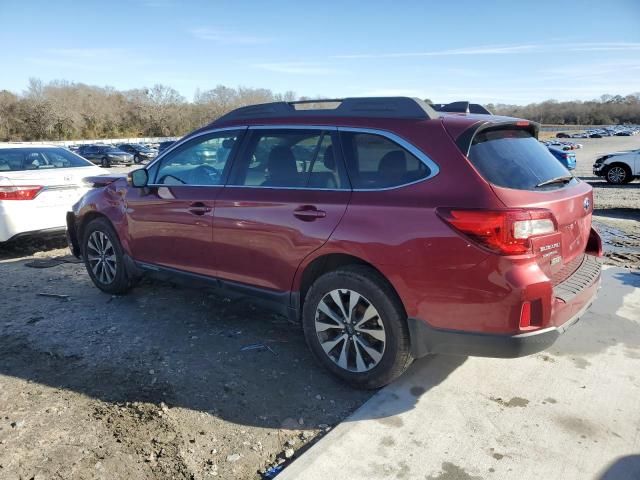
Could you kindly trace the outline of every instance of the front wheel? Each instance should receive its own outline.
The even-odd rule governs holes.
[[[84,230],[82,248],[83,258],[87,271],[95,286],[105,292],[112,294],[122,294],[129,290],[133,284],[127,273],[124,262],[124,254],[116,232],[106,218],[98,218],[89,222]]]
[[[134,164],[140,164],[141,162],[142,161],[140,156],[139,155],[135,155],[134,158]]]
[[[303,309],[303,327],[307,344],[318,361],[335,375],[355,387],[371,389],[382,387],[400,376],[412,361],[406,315],[395,293],[387,282],[373,268],[357,265],[326,273],[316,280],[307,293]]]
[[[605,177],[608,183],[618,185],[629,183],[632,179],[632,175],[630,169],[625,165],[616,164],[609,167],[605,173]]]

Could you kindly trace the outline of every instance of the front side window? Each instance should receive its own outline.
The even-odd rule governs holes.
[[[184,144],[164,157],[158,166],[155,183],[162,185],[222,185],[224,176],[231,154],[238,145],[241,132],[240,130],[219,132],[205,137],[200,137]]]
[[[431,174],[430,168],[414,155],[393,141],[381,135],[366,133],[345,131],[340,134],[344,150],[346,162],[350,180],[355,189],[375,189],[396,187],[414,182],[427,177]]]
[[[334,136],[331,132],[320,130],[279,129],[267,130],[253,130],[245,150],[234,169],[230,184],[239,186],[326,189],[349,189],[346,173],[339,158],[335,155]]]

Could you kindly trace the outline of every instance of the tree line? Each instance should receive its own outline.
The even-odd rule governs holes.
[[[64,81],[53,81],[46,84],[37,79],[31,79],[26,89],[21,95],[0,89],[0,141],[63,140],[111,138],[181,136],[190,131],[211,122],[225,113],[241,106],[276,101],[292,101],[297,98],[294,92],[274,93],[267,89],[218,86],[210,90],[196,92],[193,101],[189,102],[173,88],[159,84],[152,87],[122,91],[109,87],[100,87]]]
[[[189,101],[170,86],[158,84],[153,87],[120,91],[110,87],[100,87],[65,81],[44,82],[31,78],[27,87],[20,95],[0,89],[0,141],[63,140],[138,137],[180,136],[212,121],[229,111],[244,105],[277,101],[292,101],[298,99],[294,92],[275,93],[267,89],[239,87],[233,88],[220,85],[210,90],[196,91],[193,101]],[[502,104],[486,105],[493,113],[524,118],[547,124],[577,124],[586,125],[628,123],[640,124],[640,92],[625,96],[603,95],[599,100],[560,102],[552,100],[523,106]]]
[[[618,95],[602,95],[599,99],[588,101],[567,101],[561,102],[553,100],[549,100],[539,103],[534,103],[523,106],[503,104],[490,104],[486,107],[492,112],[496,114],[528,119],[544,124],[571,125],[601,125],[624,124],[640,124],[640,92],[624,96]]]

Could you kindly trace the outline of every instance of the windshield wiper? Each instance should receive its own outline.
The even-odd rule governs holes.
[[[536,185],[536,189],[541,187],[558,183],[561,183],[565,184],[570,182],[574,177],[570,175],[568,176],[561,176],[552,178],[548,180],[546,180]]]

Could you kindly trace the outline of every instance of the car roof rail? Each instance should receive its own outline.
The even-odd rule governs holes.
[[[268,103],[241,107],[230,112],[217,119],[214,123],[219,124],[233,121],[251,119],[263,119],[287,117],[316,117],[320,116],[343,117],[362,117],[412,119],[436,119],[438,115],[431,106],[418,98],[402,97],[363,97],[359,98],[323,99]]]
[[[438,112],[449,113],[466,113],[483,114],[492,115],[492,113],[482,105],[478,104],[471,103],[467,101],[459,101],[446,104],[432,104],[431,106],[434,110]]]

